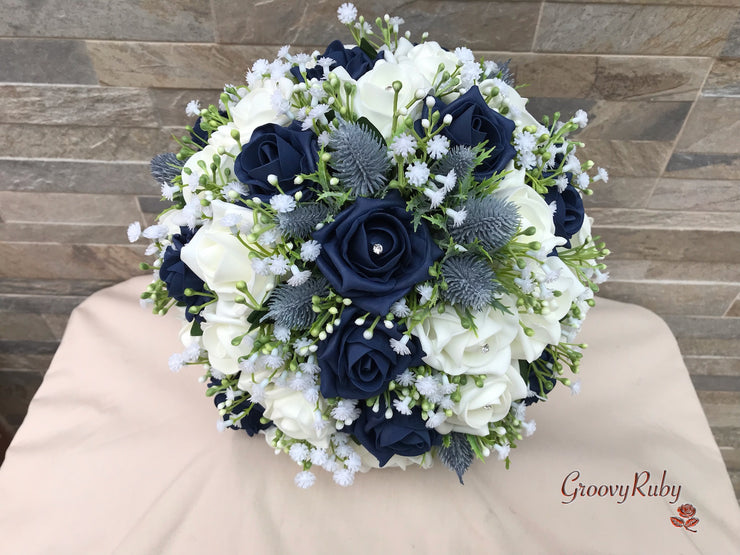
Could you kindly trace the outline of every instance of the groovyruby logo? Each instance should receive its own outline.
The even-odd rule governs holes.
[[[696,533],[697,531],[694,527],[699,523],[699,519],[695,517],[696,509],[692,504],[683,504],[676,509],[680,517],[672,516],[671,515],[670,520],[673,525],[678,528],[683,528],[688,531]]]

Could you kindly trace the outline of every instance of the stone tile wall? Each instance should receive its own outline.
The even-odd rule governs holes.
[[[449,45],[465,44],[480,53],[510,60],[535,114],[588,109],[591,123],[582,134],[589,157],[608,169],[613,179],[586,200],[589,211],[614,254],[610,261],[612,280],[602,288],[605,296],[641,304],[664,316],[675,333],[736,481],[740,482],[738,406],[740,402],[740,32],[740,0],[515,1],[379,0],[355,2],[366,15],[402,14],[408,27]],[[241,82],[245,69],[258,57],[271,57],[282,43],[313,50],[335,37],[350,38],[334,16],[338,1],[278,0],[122,0],[70,2],[63,0],[5,0],[0,7],[0,196],[0,413],[13,426],[19,425],[59,341],[70,310],[93,291],[136,274],[142,250],[127,245],[124,228],[132,219],[150,220],[160,207],[158,192],[147,173],[150,156],[175,148],[170,135],[182,133],[188,99],[214,102],[222,84]]]

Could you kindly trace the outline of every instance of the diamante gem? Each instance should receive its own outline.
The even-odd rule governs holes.
[[[378,243],[375,243],[372,247],[374,254],[378,255],[382,254],[383,250],[383,248],[382,244]]]
[[[489,352],[490,349],[488,344],[486,343],[481,347],[481,351],[482,353],[486,353]]]

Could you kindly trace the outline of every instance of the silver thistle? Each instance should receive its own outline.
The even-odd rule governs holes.
[[[264,319],[270,319],[279,325],[294,329],[305,329],[311,326],[318,315],[312,309],[312,297],[317,296],[321,297],[326,295],[328,290],[328,281],[323,277],[311,277],[304,283],[295,287],[285,284],[279,285],[271,294],[267,302],[268,312]]]
[[[453,256],[444,261],[441,270],[442,276],[448,288],[442,291],[442,296],[446,301],[464,308],[470,308],[476,311],[480,311],[491,302],[493,295],[499,289],[495,278],[495,274],[486,260],[471,253],[467,253]]]
[[[520,219],[515,205],[508,202],[492,196],[488,196],[482,199],[469,199],[460,207],[455,210],[466,210],[467,216],[459,226],[450,228],[450,234],[456,242],[464,245],[473,243],[476,239],[488,250],[492,252],[497,250],[508,243],[518,230]]]
[[[390,169],[391,163],[386,154],[386,148],[371,131],[365,128],[360,124],[341,121],[336,131],[331,133],[328,146],[333,152],[329,163],[340,182],[357,196],[371,196],[383,188],[388,181],[386,175]]]

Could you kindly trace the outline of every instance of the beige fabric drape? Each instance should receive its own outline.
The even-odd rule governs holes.
[[[538,431],[513,451],[510,471],[494,458],[474,464],[461,487],[454,474],[438,464],[433,470],[389,470],[358,474],[352,488],[340,488],[320,469],[315,487],[301,491],[291,482],[299,467],[285,455],[276,456],[263,440],[231,431],[217,433],[215,409],[197,380],[201,370],[189,367],[176,376],[166,368],[170,353],[181,350],[177,336],[181,324],[174,315],[159,319],[140,308],[137,299],[148,278],[137,278],[93,295],[75,310],[61,345],[0,470],[0,554],[205,553],[253,554],[392,553],[650,553],[740,554],[740,514],[726,470],[671,333],[659,318],[643,308],[601,299],[589,315],[579,339],[590,344],[582,365],[582,393],[572,398],[568,389],[559,386],[548,402],[529,409]],[[684,503],[696,507],[694,532],[674,526],[670,519]]]

